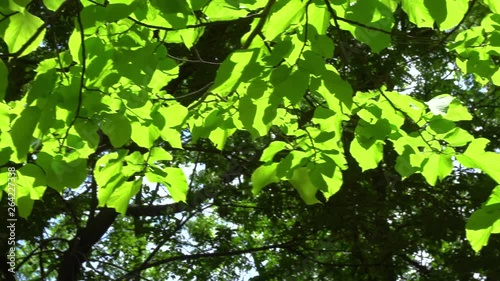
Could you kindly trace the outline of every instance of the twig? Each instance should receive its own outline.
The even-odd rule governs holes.
[[[178,96],[174,98],[163,98],[157,95],[156,93],[157,98],[164,101],[169,101],[176,100],[188,97],[196,94],[203,91],[204,90],[211,86],[214,82],[212,82],[214,81],[210,82],[201,88],[197,90],[191,92],[180,96]]]
[[[308,8],[312,1],[313,0],[309,0],[306,5],[305,8],[305,17],[304,34],[304,44],[303,44],[299,53],[299,59],[302,54],[304,50],[306,45],[307,45],[308,35],[308,25],[309,19],[308,12]]]
[[[336,13],[335,11],[328,0],[324,0],[325,3],[329,12],[333,19],[339,36],[340,41],[339,44],[345,63],[342,69],[343,78],[345,78],[346,74],[346,66],[350,63],[349,56],[348,56],[343,44],[344,40],[343,36],[342,31],[338,22],[338,18]]]
[[[80,84],[78,96],[78,101],[76,110],[75,115],[68,127],[62,140],[60,143],[60,148],[61,148],[68,136],[70,130],[76,121],[80,113],[81,108],[82,104],[83,95],[83,91],[85,87],[85,83],[86,61],[86,57],[85,38],[84,29],[81,17],[81,13],[77,13],[77,21],[80,31],[80,35],[82,55],[82,59],[81,63],[82,67],[82,70],[80,78]]]
[[[176,28],[172,27],[166,27],[155,25],[144,23],[130,16],[126,18],[130,20],[133,22],[138,25],[149,28],[154,29],[166,31],[175,31],[187,29],[198,28],[209,26],[215,24],[219,24],[226,23],[229,21],[221,21],[205,22],[191,25],[187,25],[183,27]],[[235,21],[245,19],[249,19],[262,16],[260,15],[262,14],[254,14],[239,18],[232,20]],[[274,1],[276,0],[272,0],[270,1]]]
[[[210,64],[219,65],[222,63],[216,62],[211,62],[203,60],[200,55],[196,48],[193,48],[199,61],[203,63]]]
[[[243,44],[242,49],[248,49],[254,38],[261,32],[264,25],[272,7],[276,0],[269,0],[264,9],[261,13],[257,15],[260,19],[256,26],[252,31],[248,37],[245,43]]]
[[[178,57],[168,54],[167,55],[167,56],[173,59],[180,61],[195,63],[203,63],[208,64],[219,65],[222,63],[216,62],[207,61],[202,59],[195,60],[191,59],[187,59]]]

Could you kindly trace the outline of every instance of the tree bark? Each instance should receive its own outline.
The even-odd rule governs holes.
[[[100,210],[99,214],[88,222],[85,228],[78,230],[76,235],[70,243],[70,247],[64,253],[58,272],[58,281],[74,281],[78,280],[82,267],[83,262],[85,262],[91,252],[92,248],[102,237],[114,222],[118,214],[114,209],[105,208]]]

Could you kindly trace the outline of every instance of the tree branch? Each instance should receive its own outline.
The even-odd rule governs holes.
[[[142,205],[130,204],[125,215],[130,216],[136,217],[140,216],[160,216],[164,215],[168,213],[178,213],[184,211],[188,209],[187,205],[183,203],[172,203],[174,204],[158,205]]]
[[[153,262],[144,264],[140,267],[130,272],[131,273],[139,272],[144,270],[150,268],[162,265],[170,262],[177,261],[190,260],[204,258],[224,257],[240,255],[244,254],[283,248],[288,248],[292,246],[297,240],[293,240],[281,244],[277,244],[260,247],[250,248],[224,252],[215,252],[186,255],[175,256],[163,259]]]
[[[79,276],[82,268],[82,263],[86,261],[91,252],[93,246],[98,242],[111,226],[115,220],[118,214],[114,209],[105,208],[100,210],[99,214],[96,215],[94,219],[89,220],[85,228],[78,230],[77,234],[70,243],[70,247],[64,252],[58,271],[58,277],[57,281],[74,281],[79,280]]]
[[[85,39],[84,29],[80,12],[77,15],[77,21],[80,31],[81,48],[82,54],[82,58],[81,62],[82,68],[80,79],[80,85],[79,89],[77,106],[76,110],[75,115],[68,127],[60,143],[61,149],[69,134],[70,129],[72,128],[76,121],[79,116],[82,104],[83,96],[83,91],[85,87],[86,60],[86,56]]]
[[[264,9],[259,15],[260,19],[257,25],[252,31],[248,37],[245,43],[243,44],[242,49],[247,49],[250,45],[253,40],[261,31],[264,26],[264,25],[272,7],[276,0],[269,0]]]

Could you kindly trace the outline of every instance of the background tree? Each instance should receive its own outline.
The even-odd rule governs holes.
[[[498,125],[500,9],[495,1],[416,1],[370,0],[364,1],[280,0],[224,1],[42,0],[0,2],[0,157],[1,208],[7,210],[12,175],[7,167],[16,168],[16,204],[21,218],[16,222],[18,280],[474,280],[499,280],[499,238],[489,233],[499,233],[498,195],[500,178]],[[15,280],[5,260],[10,246],[2,243],[0,249],[2,279]],[[8,211],[0,213],[1,222],[7,222]],[[6,242],[9,233],[0,233]]]

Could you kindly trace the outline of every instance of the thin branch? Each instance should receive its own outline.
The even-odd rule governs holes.
[[[189,112],[190,111],[195,108],[199,106],[200,104],[204,102],[207,96],[209,95],[210,91],[207,90],[197,101],[188,107]]]
[[[304,42],[300,50],[299,55],[299,59],[302,54],[307,44],[308,36],[308,27],[309,19],[308,10],[310,3],[311,5],[312,0],[309,0],[306,5],[305,8],[305,17],[304,34]]]
[[[263,41],[265,46],[269,53],[270,55],[272,52],[272,51],[271,47],[264,36],[262,32],[259,32],[258,35],[262,40]]]
[[[242,47],[242,49],[248,49],[254,38],[261,32],[263,27],[270,12],[272,7],[276,1],[277,0],[269,0],[264,9],[258,16],[260,19],[256,26],[252,31],[245,42]]]
[[[351,20],[336,16],[337,20],[352,24],[352,25],[356,25],[367,29],[380,32],[385,34],[392,35],[392,32],[384,30],[384,29],[374,27],[355,21]]]
[[[149,217],[158,216],[163,216],[169,213],[178,213],[184,211],[188,209],[187,205],[183,203],[171,203],[173,204],[157,205],[140,205],[132,204],[128,206],[126,213],[127,216],[139,217],[140,216],[151,216]]]
[[[193,218],[197,213],[196,211],[194,212],[189,214],[184,220],[185,221],[178,221],[176,227],[167,233],[164,234],[161,242],[157,244],[155,248],[142,263],[140,266],[135,269],[131,271],[127,271],[129,272],[123,277],[118,278],[118,280],[125,279],[128,277],[135,276],[133,275],[141,274],[139,273],[147,268],[142,268],[145,266],[149,263],[160,250],[164,245],[174,234],[178,232],[183,228],[185,224]]]
[[[187,25],[183,27],[180,28],[166,27],[155,25],[144,23],[130,16],[126,18],[130,20],[133,22],[138,25],[149,28],[154,29],[166,31],[176,31],[180,30],[196,28],[200,28],[216,24],[226,23],[229,21],[221,21],[205,22],[191,25]],[[257,17],[260,17],[261,14],[254,14],[244,17],[238,18],[231,21],[236,21],[244,19],[249,19]]]
[[[152,192],[151,199],[147,206],[153,206],[153,204],[156,200],[158,195],[158,192],[160,187],[160,183],[156,183],[155,190]]]
[[[64,142],[67,138],[70,130],[76,121],[80,113],[81,108],[82,104],[83,95],[83,91],[85,87],[85,83],[86,61],[86,57],[85,38],[84,29],[81,16],[81,13],[77,13],[77,21],[80,31],[80,35],[82,55],[82,62],[81,60],[82,69],[80,79],[80,84],[78,96],[78,101],[76,110],[75,115],[68,127],[63,138],[60,143],[61,148]]]
[[[430,269],[425,266],[414,260],[403,254],[398,256],[399,257],[406,262],[411,266],[415,268],[421,273],[428,276],[430,273]]]
[[[210,64],[219,65],[222,63],[216,62],[212,62],[206,61],[202,59],[199,53],[195,47],[193,47],[194,50],[199,61],[203,63]]]
[[[198,60],[188,59],[178,57],[168,54],[167,55],[167,56],[175,60],[186,62],[197,63],[202,63],[215,65],[219,65],[222,63],[217,62],[213,62],[204,60],[198,56],[199,59]]]
[[[329,1],[330,0],[324,0],[325,3],[330,14],[334,21],[335,25],[336,28],[339,35],[340,43],[339,42],[340,49],[344,58],[345,63],[342,70],[343,78],[345,78],[346,74],[346,66],[350,63],[349,58],[345,49],[343,42],[345,41],[343,37],[342,30],[338,22],[338,18],[336,13],[334,9],[332,7]]]
[[[18,271],[25,263],[29,261],[32,257],[40,252],[39,250],[43,244],[44,245],[45,245],[53,241],[61,241],[67,243],[71,242],[70,241],[66,239],[55,237],[53,238],[46,239],[42,241],[41,241],[39,245],[35,249],[25,256],[24,257],[16,266],[16,271]],[[56,249],[51,249],[49,250],[44,250],[44,252],[51,252],[62,253],[60,250]]]
[[[0,23],[5,20],[14,15],[20,13],[17,11],[9,14],[5,14],[0,12],[0,15],[4,16],[2,17],[4,18],[0,19]]]
[[[138,277],[143,280],[151,280],[146,278],[141,276],[141,275],[136,273],[132,273],[127,269],[119,265],[117,265],[113,263],[101,260],[91,259],[87,260],[90,262],[95,262],[100,263],[114,267],[123,271],[127,272],[127,274],[132,274],[129,276],[134,277]]]
[[[225,257],[241,255],[251,253],[271,250],[278,249],[288,248],[292,246],[296,241],[294,240],[280,244],[277,244],[260,247],[250,248],[224,252],[214,252],[186,255],[175,256],[163,259],[153,262],[144,264],[139,268],[131,272],[139,271],[158,266],[168,263],[176,261],[180,261],[197,259],[204,258]]]

